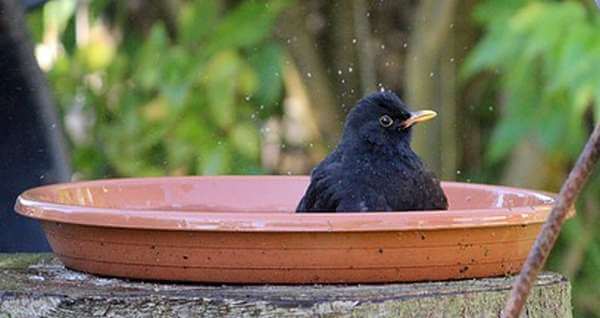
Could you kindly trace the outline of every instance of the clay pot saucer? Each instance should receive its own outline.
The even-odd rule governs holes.
[[[496,276],[514,273],[519,270],[543,222],[549,214],[553,198],[545,193],[521,189],[477,184],[447,182],[442,184],[450,202],[450,211],[389,212],[385,213],[335,213],[301,214],[292,212],[308,184],[308,177],[266,176],[221,176],[217,177],[172,177],[104,180],[51,185],[28,190],[19,196],[16,205],[17,213],[40,220],[54,252],[65,265],[73,269],[103,275],[138,279],[219,283],[368,283],[440,280]]]

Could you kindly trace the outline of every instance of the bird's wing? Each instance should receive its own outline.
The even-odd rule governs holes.
[[[311,182],[299,204],[296,210],[298,212],[318,212],[335,211],[339,199],[340,183],[338,182],[340,180],[341,163],[337,162],[324,162],[316,167],[311,174]]]
[[[440,180],[436,177],[434,173],[427,171],[424,180],[425,185],[423,189],[427,189],[426,197],[428,198],[426,205],[427,204],[424,208],[428,210],[446,210],[448,207],[448,203],[447,198],[440,185]]]

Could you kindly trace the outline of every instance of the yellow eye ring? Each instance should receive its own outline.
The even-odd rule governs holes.
[[[394,121],[388,114],[384,115],[379,118],[379,122],[381,126],[387,128],[391,126],[394,122]]]

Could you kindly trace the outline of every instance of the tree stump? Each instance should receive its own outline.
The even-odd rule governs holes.
[[[357,285],[201,285],[142,282],[110,278],[103,278],[67,269],[50,254],[0,254],[0,317],[196,317],[200,316],[241,317],[405,317],[498,317],[509,292],[513,278],[507,277],[457,281],[397,284]],[[559,274],[547,272],[540,275],[522,317],[571,317],[570,290],[569,282]]]

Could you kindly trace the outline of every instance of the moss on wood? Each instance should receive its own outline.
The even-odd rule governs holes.
[[[405,284],[354,285],[258,286],[226,286],[152,283],[99,277],[69,270],[65,268],[48,254],[0,254],[0,318],[11,317],[193,317],[201,316],[250,317],[410,317],[497,317],[509,292],[512,278],[494,278],[471,280]],[[563,277],[553,273],[542,273],[530,298],[524,317],[571,317],[569,282]]]

